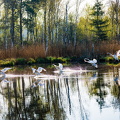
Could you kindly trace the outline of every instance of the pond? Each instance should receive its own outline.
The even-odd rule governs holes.
[[[64,71],[61,73],[57,72],[52,65],[43,66],[46,70],[41,75],[36,77],[32,72],[31,67],[27,66],[28,67],[14,67],[10,70],[6,72],[6,76],[5,80],[1,80],[0,85],[0,120],[120,120],[120,88],[119,81],[120,67],[108,67],[104,65],[99,65],[99,69],[96,69],[91,66],[87,64],[75,64],[73,65],[64,65]],[[31,66],[36,68],[39,66]]]

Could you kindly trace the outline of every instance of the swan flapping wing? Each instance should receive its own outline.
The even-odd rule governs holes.
[[[84,58],[85,63],[86,62],[87,62],[91,61],[87,58]]]
[[[56,69],[59,70],[59,66],[58,66],[54,64],[53,64]]]
[[[32,68],[33,73],[35,73],[36,69],[34,68]]]
[[[98,68],[98,65],[96,63],[92,63],[92,67],[93,66],[96,68]]]
[[[116,55],[119,56],[120,56],[120,50],[118,50],[117,52],[116,50]]]
[[[39,73],[43,71],[42,70],[46,71],[44,68],[40,67],[39,66],[37,70]]]
[[[92,60],[94,61],[92,62],[97,63],[97,60],[95,59]]]
[[[60,62],[59,64],[59,69],[62,70],[63,70],[63,66]]]
[[[2,72],[6,72],[8,70],[13,69],[11,68],[5,68],[0,71]]]
[[[90,60],[86,58],[85,57],[84,61],[92,64],[95,63],[97,63],[97,60],[96,59]]]

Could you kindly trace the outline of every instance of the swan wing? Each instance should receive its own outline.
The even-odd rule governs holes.
[[[40,73],[41,71],[42,73],[42,67],[38,67],[37,71]]]
[[[120,51],[119,49],[116,53],[117,56],[120,56]]]
[[[94,63],[91,65],[94,66],[96,68],[98,68],[98,65]]]
[[[97,63],[97,60],[95,59],[92,60],[94,61],[92,62]]]
[[[60,62],[59,64],[59,69],[62,70],[63,68],[63,66]]]
[[[10,68],[5,68],[0,71],[5,72],[7,72],[5,71],[12,69]]]
[[[43,71],[42,70],[46,71],[44,68],[40,67],[39,66],[37,70],[39,73]]]
[[[108,54],[113,57],[114,57],[114,55],[108,52],[107,54]]]
[[[59,68],[57,65],[53,64],[56,69],[60,69]]]
[[[32,68],[33,73],[35,73],[36,69],[34,68]]]
[[[89,62],[90,60],[88,58],[84,58],[84,62]]]

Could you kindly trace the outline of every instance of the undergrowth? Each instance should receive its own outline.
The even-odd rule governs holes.
[[[16,47],[10,48],[6,50],[1,49],[0,52],[0,66],[6,66],[23,65],[27,65],[45,63],[58,63],[77,62],[84,62],[84,58],[92,59],[95,58],[100,62],[109,62],[114,63],[114,59],[108,55],[107,56],[107,52],[109,52],[113,54],[118,50],[120,49],[120,46],[118,41],[103,41],[95,43],[94,44],[94,49],[93,47],[93,43],[89,41],[88,40],[87,44],[84,42],[77,44],[77,46],[75,47],[71,44],[66,45],[68,46],[61,45],[63,44],[53,45],[49,45],[47,50],[46,51],[44,45],[40,44],[27,46],[21,47]]]

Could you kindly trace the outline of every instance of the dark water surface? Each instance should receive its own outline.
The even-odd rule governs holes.
[[[78,64],[76,65],[64,66],[64,71],[61,73],[57,72],[52,66],[44,66],[47,71],[42,73],[42,75],[38,77],[35,77],[30,67],[23,67],[13,68],[6,73],[6,80],[11,81],[8,82],[1,80],[0,85],[0,120],[120,120],[120,81],[119,83],[120,68],[116,67],[107,67],[101,64],[97,70],[88,64],[84,65]],[[39,66],[34,66],[35,69]]]

